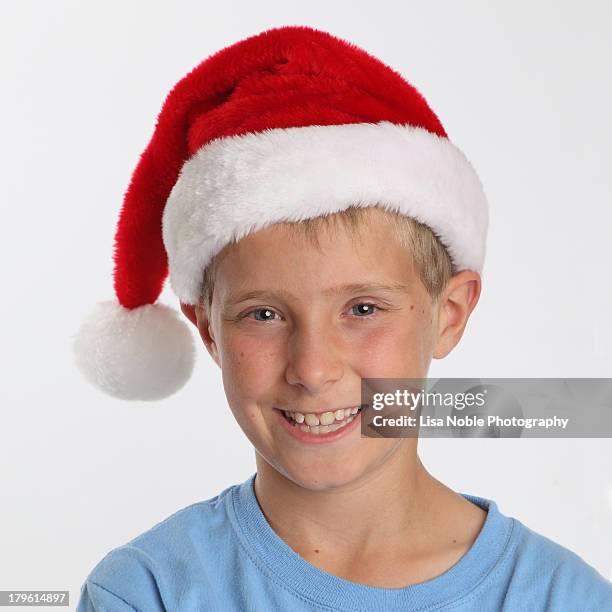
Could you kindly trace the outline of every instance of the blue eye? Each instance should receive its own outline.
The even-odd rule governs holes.
[[[254,310],[249,313],[246,313],[247,316],[252,313],[257,313],[259,312],[273,315],[277,313],[271,309],[267,308],[260,308]],[[257,318],[254,320],[261,321],[267,321],[274,320],[271,318],[257,319]]]
[[[351,307],[351,309],[356,308],[362,307],[366,307],[366,311],[364,313],[362,310],[361,314],[366,315],[371,315],[372,312],[376,309],[378,309],[378,306],[374,304],[370,303],[358,303]],[[359,316],[356,318],[369,318],[366,316]]]

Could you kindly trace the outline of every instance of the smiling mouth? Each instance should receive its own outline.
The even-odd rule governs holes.
[[[348,425],[362,410],[365,406],[361,405],[354,408],[355,412],[346,410],[344,417],[340,419],[336,417],[332,423],[328,424],[315,424],[313,419],[307,419],[314,424],[311,425],[307,424],[303,419],[302,422],[297,422],[290,411],[280,411],[285,419],[292,425],[305,432],[317,435],[336,431]]]

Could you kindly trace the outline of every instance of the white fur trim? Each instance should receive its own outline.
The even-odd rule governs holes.
[[[162,304],[149,304],[133,309],[126,309],[115,301],[99,302],[93,311],[84,321],[73,339],[73,348],[77,365],[87,380],[106,393],[117,398],[129,400],[158,400],[170,395],[182,387],[192,374],[195,358],[195,350],[191,332],[175,310]]]
[[[447,139],[420,128],[383,121],[377,124],[367,123],[275,129],[214,140],[203,147],[186,162],[167,201],[163,216],[163,238],[169,261],[170,286],[183,303],[196,304],[200,296],[203,271],[214,255],[233,239],[239,239],[276,222],[300,220],[338,212],[352,206],[378,206],[403,213],[430,226],[440,237],[458,269],[483,270],[488,220],[488,205],[480,180],[464,154]]]

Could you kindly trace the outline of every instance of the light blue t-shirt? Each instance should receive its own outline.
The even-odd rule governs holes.
[[[182,611],[260,612],[317,610],[334,611],[426,611],[439,610],[492,612],[499,611],[533,612],[543,610],[581,612],[612,612],[612,584],[574,553],[525,527],[522,523],[501,513],[493,501],[469,495],[464,497],[489,512],[480,533],[468,552],[449,570],[426,582],[401,588],[378,588],[351,582],[322,571],[298,555],[272,529],[261,509],[254,492],[255,473],[243,483],[228,487],[215,497],[184,508],[126,544],[110,551],[91,571],[82,587],[77,612]]]

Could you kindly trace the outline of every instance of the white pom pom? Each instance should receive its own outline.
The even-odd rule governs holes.
[[[180,318],[178,312],[162,304],[149,304],[133,309],[125,308],[115,301],[99,302],[82,324],[73,340],[73,348],[77,365],[87,380],[106,393],[114,397],[127,400],[157,400],[167,397],[181,388],[191,376],[195,359],[195,350],[192,335],[188,327]]]

